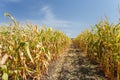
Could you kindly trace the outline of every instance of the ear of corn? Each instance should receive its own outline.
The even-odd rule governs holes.
[[[23,80],[30,79],[39,80],[42,75],[43,74],[47,72],[49,63],[50,63],[58,58],[67,47],[69,45],[70,41],[70,40],[66,35],[61,32],[56,30],[52,30],[52,28],[44,28],[40,29],[38,26],[29,24],[23,27],[19,25],[17,21],[9,14],[7,12],[6,16],[8,16],[13,20],[14,24],[13,26],[0,26],[0,67],[1,65],[0,74],[0,78],[1,80],[1,76],[3,80],[8,80],[8,76],[10,79],[17,80]]]
[[[118,24],[112,24],[111,26],[107,20],[104,20],[94,26],[91,31],[89,30],[83,32],[74,39],[74,41],[73,41],[76,46],[83,50],[85,50],[86,53],[87,51],[88,56],[93,60],[97,61],[102,67],[105,72],[107,78],[108,77],[112,79],[110,80],[115,80],[113,79],[117,78],[117,80],[120,80],[120,63],[119,65],[120,61],[120,26],[119,22]],[[117,76],[114,75],[118,74],[117,75]]]

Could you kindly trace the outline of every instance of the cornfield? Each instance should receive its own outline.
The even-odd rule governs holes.
[[[24,26],[20,26],[20,25],[10,14],[6,13],[5,16],[7,16],[15,23],[11,26],[0,26],[0,80],[2,79],[3,80],[27,80],[31,79],[36,80],[40,80],[41,76],[45,73],[47,73],[49,64],[57,59],[65,50],[69,44],[70,43],[70,39],[63,33],[56,30],[52,30],[52,28],[48,28],[44,27],[40,29],[37,25],[32,25],[28,24]]]
[[[120,80],[120,23],[116,24],[110,24],[107,20],[103,20],[101,21],[93,27],[92,26],[91,30],[86,30],[84,31],[75,38],[74,41],[73,41],[76,46],[77,47],[85,51],[90,59],[96,61],[98,64],[99,62],[99,68],[103,68],[102,69],[104,72],[106,77],[107,77],[111,80]]]

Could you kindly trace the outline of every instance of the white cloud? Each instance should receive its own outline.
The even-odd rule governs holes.
[[[43,24],[44,24],[55,27],[67,27],[72,24],[71,23],[70,21],[69,21],[57,19],[55,16],[55,13],[54,15],[50,7],[48,6],[44,6],[43,9],[42,7],[40,11],[43,15],[44,13],[44,18],[41,20],[39,21]]]
[[[44,16],[45,20],[50,21],[54,20],[54,15],[51,10],[50,7],[46,6],[44,6],[41,10],[41,11],[45,16],[45,18]]]
[[[69,27],[72,23],[73,25],[73,22],[65,20],[63,20],[56,18],[56,16],[53,12],[50,6],[43,6],[43,7],[39,9],[39,7],[33,8],[33,12],[31,9],[32,12],[30,12],[30,15],[34,16],[35,15],[39,16],[37,17],[41,16],[43,17],[36,20],[37,19],[30,20],[28,20],[26,21],[31,23],[32,22],[39,25],[43,25],[44,24],[48,26],[52,26],[52,27],[57,29],[58,28],[64,28]],[[35,11],[36,10],[38,11]]]

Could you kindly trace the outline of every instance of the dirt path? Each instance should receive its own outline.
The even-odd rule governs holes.
[[[66,51],[64,56],[60,57],[62,58],[58,60],[55,64],[56,65],[52,65],[49,71],[49,76],[45,79],[43,80],[108,80],[104,77],[104,73],[101,71],[97,71],[97,63],[91,62],[89,60],[79,49],[75,49],[73,45],[72,47],[71,47]]]

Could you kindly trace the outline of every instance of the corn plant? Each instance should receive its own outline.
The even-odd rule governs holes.
[[[7,16],[15,23],[11,26],[0,26],[0,68],[1,66],[0,73],[0,78],[1,76],[3,80],[13,79],[11,80],[27,80],[31,79],[36,80],[40,80],[43,74],[47,73],[49,64],[53,61],[57,59],[62,53],[69,44],[70,42],[70,40],[66,35],[59,31],[54,30],[53,31],[51,27],[49,28],[44,27],[40,29],[41,28],[36,25],[34,25],[26,24],[25,26],[21,26],[9,13],[6,13],[5,16]]]
[[[119,69],[120,65],[120,44],[119,46],[120,42],[120,26],[119,22],[118,24],[111,24],[111,26],[107,20],[104,20],[100,22],[93,27],[91,31],[87,31],[87,32],[85,31],[79,35],[78,36],[75,40],[74,38],[74,43],[79,46],[81,43],[82,45],[83,50],[85,50],[90,58],[98,62],[100,67],[105,71],[106,77],[110,78],[111,80],[115,80],[113,79],[117,78],[117,80],[120,80],[120,67]],[[117,74],[117,76],[114,75]],[[88,47],[83,47],[86,46]],[[87,41],[87,45],[86,43]]]

